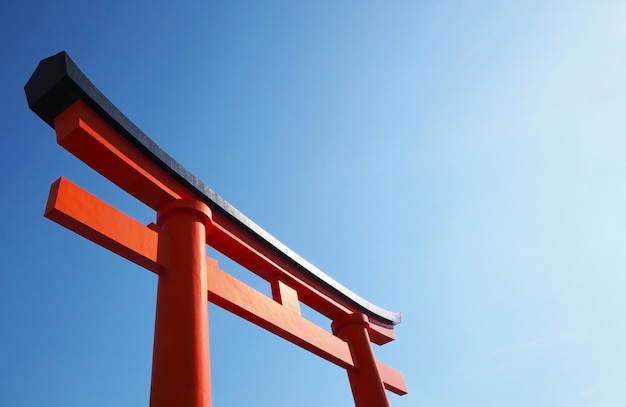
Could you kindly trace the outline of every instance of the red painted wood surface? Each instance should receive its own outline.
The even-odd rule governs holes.
[[[367,317],[362,314],[352,314],[336,320],[332,324],[332,328],[334,333],[345,340],[349,345],[354,361],[355,366],[347,369],[348,376],[351,386],[354,399],[357,407],[389,407],[389,403],[385,391],[385,387],[379,371],[377,362],[372,349],[367,329],[368,322]]]
[[[58,143],[81,160],[124,190],[154,210],[158,210],[158,206],[173,199],[194,197],[190,192],[145,156],[113,129],[101,118],[82,102],[78,101],[58,116],[55,121]],[[213,228],[207,239],[209,245],[261,277],[269,281],[275,276],[297,290],[300,301],[332,320],[346,314],[360,312],[353,304],[341,301],[325,286],[307,276],[291,263],[252,238],[245,230],[215,210],[213,216]],[[371,323],[368,329],[372,342],[381,345],[395,339],[393,326]]]
[[[375,359],[371,343],[384,344],[394,339],[393,326],[372,322],[351,303],[335,295],[332,291],[250,236],[245,229],[217,211],[213,212],[177,181],[152,162],[79,100],[54,120],[59,144],[104,176],[155,211],[158,216],[157,225],[145,226],[63,178],[53,183],[44,216],[159,275],[151,399],[151,406],[173,406],[208,407],[210,403],[210,375],[207,300],[212,302],[347,370],[357,407],[388,406],[385,389],[401,395],[408,391],[401,373]],[[205,256],[206,243],[263,278],[271,285],[272,299],[253,289],[218,268],[216,261]],[[333,320],[333,334],[303,318],[300,312],[300,301]]]
[[[46,217],[104,247],[156,273],[172,269],[167,258],[157,258],[159,241],[169,245],[169,235],[160,234],[157,225],[145,226],[62,177],[52,184],[45,213]],[[210,284],[207,288],[209,301],[285,339],[290,341],[339,366],[349,368],[354,366],[350,350],[346,342],[304,318],[291,307],[283,305],[241,282],[218,268],[217,261],[206,257],[206,268]],[[379,361],[379,369],[385,388],[399,395],[406,394],[407,390],[401,373]]]
[[[158,279],[150,402],[150,407],[169,407],[174,406],[207,407],[211,406],[207,295],[206,248],[206,235],[211,226],[210,211],[206,205],[196,200],[186,199],[168,202],[158,211],[159,236],[164,235],[169,238],[164,241],[160,240],[158,246],[158,259],[164,259],[169,269],[159,275]]]

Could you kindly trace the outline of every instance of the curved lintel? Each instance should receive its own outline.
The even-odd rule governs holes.
[[[235,208],[166,153],[112,104],[79,69],[66,52],[63,51],[41,61],[25,86],[25,92],[30,109],[49,125],[54,128],[54,119],[76,101],[81,100],[97,113],[110,125],[161,168],[184,185],[213,210],[217,210],[240,225],[259,241],[295,265],[305,273],[328,288],[333,292],[365,313],[373,323],[384,331],[401,322],[401,314],[383,309],[362,298],[339,283],[298,255]]]

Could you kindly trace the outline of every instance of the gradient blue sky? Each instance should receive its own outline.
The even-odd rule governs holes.
[[[623,407],[626,403],[626,249],[626,136],[626,1],[444,1],[305,1],[59,2],[5,0],[0,7],[0,186],[0,406],[144,406],[148,405],[156,277],[42,217],[49,184],[62,175],[147,224],[154,216],[55,144],[53,131],[28,110],[22,88],[39,60],[65,49],[101,91],[167,152],[266,230],[334,278],[377,305],[404,313],[395,342],[375,349],[380,360],[403,371],[411,394],[403,397],[389,395],[393,407]],[[352,402],[346,372],[212,305],[209,309],[214,405],[351,406]],[[259,282],[227,261],[221,267],[260,288]]]

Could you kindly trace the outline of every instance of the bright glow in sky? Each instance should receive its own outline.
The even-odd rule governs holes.
[[[9,0],[0,4],[0,141],[2,198],[0,208],[0,406],[140,406],[148,404],[156,277],[42,217],[49,184],[62,175],[147,224],[153,215],[55,144],[54,132],[28,109],[22,88],[40,60],[64,49],[108,98],[168,153],[267,231],[338,281],[377,305],[403,313],[395,342],[375,349],[378,358],[403,372],[411,393],[403,397],[388,394],[393,407],[623,407],[626,403],[626,272],[626,2],[597,0],[552,2],[451,1],[181,2],[28,2]],[[345,371],[211,305],[209,311],[214,406],[353,406]],[[257,285],[248,274],[220,258],[222,268]]]

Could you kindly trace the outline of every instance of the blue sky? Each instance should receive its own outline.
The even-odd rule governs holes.
[[[375,349],[378,358],[403,372],[411,393],[403,397],[389,395],[392,406],[449,407],[457,406],[620,407],[626,404],[626,299],[626,192],[626,137],[626,1],[471,2],[467,1],[222,2],[22,2],[7,0],[0,7],[0,138],[2,199],[0,209],[0,406],[136,406],[148,404],[156,277],[42,217],[49,184],[62,175],[147,224],[154,215],[55,144],[53,131],[28,109],[22,87],[40,60],[64,49],[108,98],[167,152],[263,228],[338,281],[378,305],[404,314],[394,342]],[[209,310],[214,405],[349,406],[352,402],[346,372],[212,305]],[[221,267],[260,289],[268,289],[254,277],[220,257]]]

